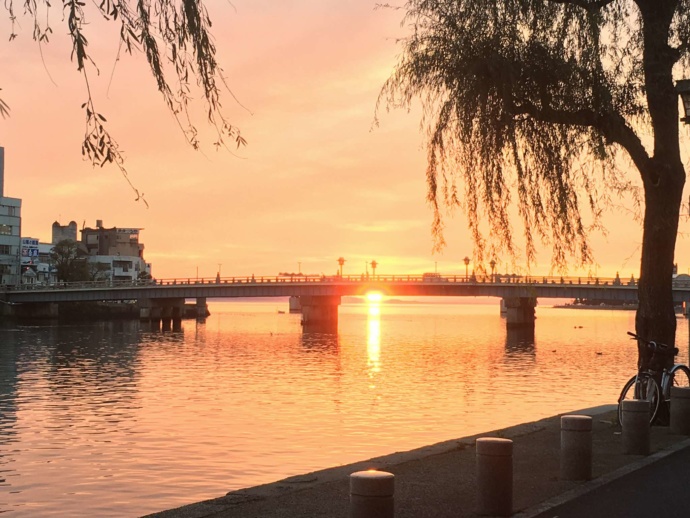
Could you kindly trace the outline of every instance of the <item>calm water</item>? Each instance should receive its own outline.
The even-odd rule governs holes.
[[[222,495],[229,491],[323,468],[361,460],[590,406],[615,402],[622,384],[634,372],[637,351],[624,332],[634,329],[634,311],[568,310],[538,306],[535,338],[508,334],[496,304],[354,304],[341,306],[338,335],[302,334],[298,315],[280,314],[287,302],[224,302],[211,304],[212,315],[204,324],[185,320],[182,333],[149,332],[136,321],[64,326],[24,326],[0,328],[0,511],[15,516],[136,516]],[[688,325],[679,317],[677,334],[683,362],[688,360]]]

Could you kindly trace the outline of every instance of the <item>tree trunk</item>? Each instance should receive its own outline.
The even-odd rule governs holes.
[[[679,138],[678,100],[673,81],[673,69],[676,59],[669,45],[669,33],[671,21],[677,6],[676,1],[636,0],[643,19],[643,64],[648,108],[654,132],[654,152],[650,162],[640,169],[645,191],[645,209],[640,278],[638,293],[639,306],[636,316],[636,331],[641,337],[674,346],[676,322],[673,302],[672,281],[674,255],[685,175],[680,155]],[[644,347],[638,345],[639,367],[656,369],[673,364],[673,357],[654,358]]]
[[[645,188],[645,211],[640,278],[638,290],[639,305],[636,316],[636,333],[647,340],[652,340],[673,346],[675,342],[676,320],[673,301],[672,282],[674,255],[681,201],[684,181],[682,165],[679,175],[663,175],[659,185]],[[650,365],[651,355],[644,347],[639,347],[639,366],[643,368],[657,368],[673,365],[673,358],[663,357],[665,363]]]

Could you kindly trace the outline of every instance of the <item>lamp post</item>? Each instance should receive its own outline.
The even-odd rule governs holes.
[[[337,261],[339,265],[339,274],[342,278],[343,270],[343,266],[346,261],[343,257],[339,257],[337,260]]]
[[[464,263],[466,268],[466,274],[465,279],[467,282],[468,278],[468,267],[470,262],[470,258],[466,256],[463,260]]]
[[[680,97],[683,105],[685,117],[681,117],[680,121],[690,125],[690,79],[685,79],[677,81],[676,86],[676,90]]]
[[[495,259],[492,259],[489,264],[491,268],[491,282],[495,282],[494,274],[496,263]]]
[[[376,276],[376,268],[378,265],[377,261],[373,260],[372,259],[371,265],[373,273],[373,277],[375,280]]]

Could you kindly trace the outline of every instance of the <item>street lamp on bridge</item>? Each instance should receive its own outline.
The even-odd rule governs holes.
[[[371,264],[374,280],[376,277],[376,268],[378,265],[377,261],[376,260],[372,260]]]
[[[343,257],[339,257],[337,260],[337,262],[339,265],[339,274],[342,278],[343,272],[343,266],[346,261]]]
[[[470,258],[466,256],[463,260],[464,264],[465,264],[466,270],[465,280],[467,281],[468,279],[468,267],[470,262]]]
[[[489,264],[491,268],[491,282],[495,282],[494,272],[495,270],[496,263],[495,259],[492,259],[489,263]]]

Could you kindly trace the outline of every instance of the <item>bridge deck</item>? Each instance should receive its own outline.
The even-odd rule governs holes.
[[[622,282],[618,279],[509,276],[502,275],[477,277],[431,275],[359,276],[260,276],[205,279],[167,279],[152,281],[117,282],[64,283],[49,286],[29,285],[0,289],[0,300],[11,303],[52,302],[64,302],[177,298],[216,298],[362,295],[370,291],[379,291],[388,296],[471,296],[591,299],[632,302],[637,300],[637,284],[634,280]],[[674,300],[678,303],[690,301],[690,282],[674,282],[673,289]]]

